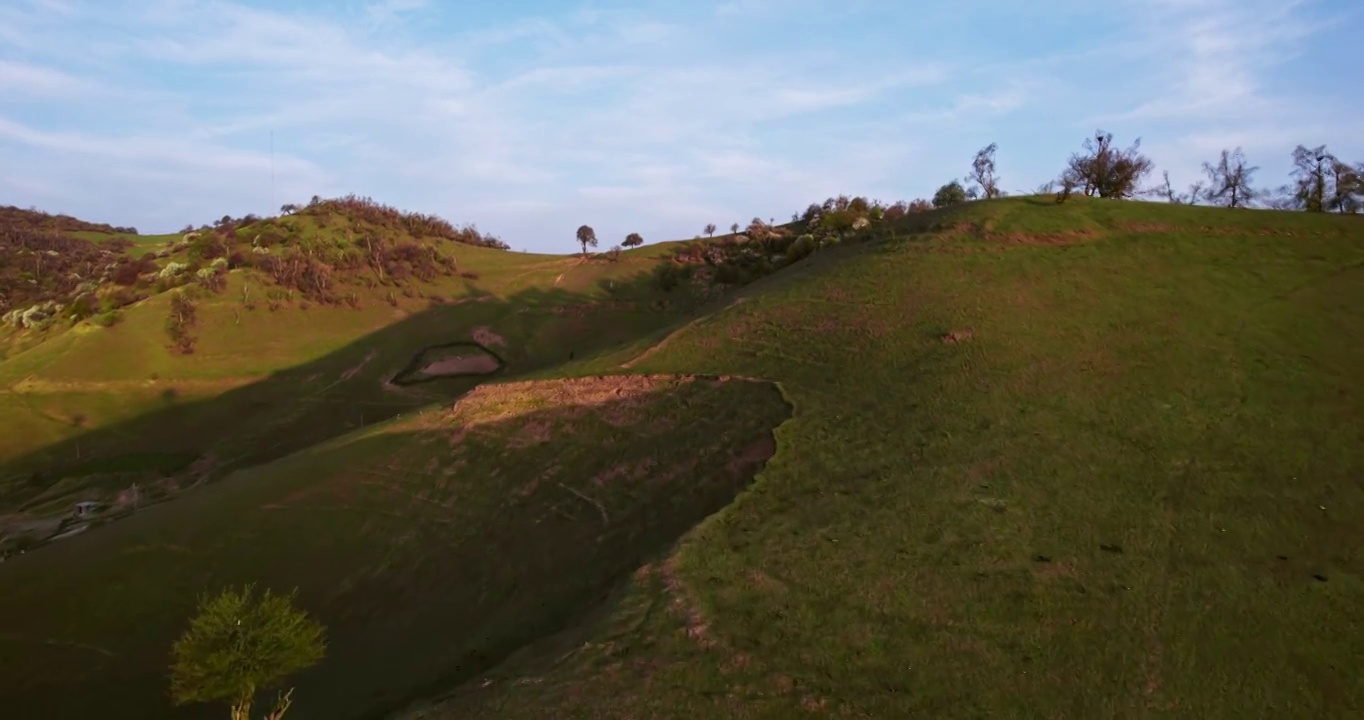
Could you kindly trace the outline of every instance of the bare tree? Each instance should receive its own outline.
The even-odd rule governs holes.
[[[1083,145],[1084,153],[1073,154],[1060,180],[1064,192],[1057,198],[1062,200],[1074,190],[1079,188],[1086,195],[1104,198],[1123,199],[1137,194],[1141,179],[1153,169],[1153,161],[1139,152],[1140,142],[1139,137],[1128,149],[1115,149],[1112,144],[1113,135],[1099,129],[1092,138],[1087,138]]]
[[[1336,212],[1356,214],[1364,205],[1364,163],[1354,166],[1336,159],[1332,166],[1333,193],[1329,201],[1329,209]]]
[[[1147,194],[1161,198],[1172,204],[1196,204],[1202,196],[1204,191],[1204,186],[1202,182],[1191,183],[1187,192],[1181,192],[1174,190],[1167,171],[1163,171],[1162,184],[1145,192]]]
[[[588,246],[595,247],[599,244],[594,231],[589,225],[581,225],[576,232],[576,239],[580,244],[582,248],[582,254],[586,256]]]
[[[705,226],[704,231],[708,237],[712,237],[716,231],[716,225],[713,223],[709,223]]]
[[[1253,174],[1259,170],[1258,166],[1249,166],[1241,147],[1231,150],[1222,150],[1217,164],[1203,163],[1203,170],[1210,180],[1206,195],[1209,201],[1225,205],[1232,208],[1244,207],[1262,193],[1252,187]]]
[[[986,200],[1000,196],[996,171],[995,155],[997,148],[997,143],[992,143],[978,151],[973,161],[971,174],[964,179],[968,182],[974,182],[978,187],[978,191]]]
[[[1335,193],[1327,191],[1335,176],[1331,169],[1339,161],[1329,153],[1325,145],[1309,148],[1299,144],[1293,151],[1293,169],[1290,174],[1294,180],[1293,197],[1297,206],[1310,212],[1325,212]]]

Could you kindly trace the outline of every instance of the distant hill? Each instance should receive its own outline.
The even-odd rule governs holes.
[[[173,709],[166,700],[166,654],[201,591],[244,581],[299,591],[299,603],[329,627],[328,658],[300,677],[290,718],[799,717],[1353,717],[1364,703],[1363,636],[1351,630],[1364,594],[1364,435],[1364,232],[1360,217],[1029,195],[894,212],[859,198],[832,199],[783,225],[585,256],[507,253],[496,239],[354,198],[318,202],[279,218],[228,220],[139,249],[83,241],[100,302],[120,292],[138,298],[80,319],[6,330],[0,367],[0,587],[0,695],[17,717],[214,717],[222,708]],[[70,516],[80,499],[106,504],[92,519]]]

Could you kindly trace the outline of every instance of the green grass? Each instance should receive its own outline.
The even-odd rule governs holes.
[[[71,231],[64,234],[77,238],[101,243],[113,240],[126,240],[132,242],[132,247],[127,251],[131,254],[139,254],[148,250],[159,250],[168,243],[178,240],[183,236],[179,233],[145,235],[139,234],[107,233],[92,231]]]
[[[149,452],[122,438],[153,437],[163,453],[204,444],[223,455],[244,455],[236,475],[183,498],[0,565],[0,637],[31,652],[0,670],[4,693],[47,717],[83,717],[96,708],[128,708],[127,715],[167,717],[158,696],[166,647],[192,606],[193,594],[227,580],[303,587],[305,604],[339,631],[336,654],[299,680],[298,718],[366,717],[425,697],[407,718],[1353,717],[1364,711],[1364,226],[1358,218],[1083,200],[1012,197],[911,217],[864,245],[835,247],[694,312],[647,283],[651,248],[625,253],[618,264],[472,249],[459,256],[479,281],[451,285],[448,298],[478,294],[478,301],[344,311],[258,311],[236,325],[228,294],[206,331],[203,358],[164,357],[161,375],[200,392],[198,397],[61,438],[19,431],[32,461],[53,462],[77,440]],[[469,338],[476,327],[491,328],[514,376],[548,382],[483,388],[453,411],[434,408],[374,427],[373,419],[451,399],[474,383],[396,397],[380,385],[422,346]],[[105,393],[152,354],[94,371],[69,358],[76,347],[96,357],[124,327],[55,340],[0,363],[0,375],[26,403],[24,412],[75,412],[70,393]],[[757,380],[690,383],[637,396],[629,419],[554,382],[565,377],[698,373]],[[751,487],[729,501],[745,482],[663,469],[728,457],[788,415],[775,431],[776,452]],[[640,482],[592,482],[632,466]],[[272,373],[215,391],[210,380]],[[652,528],[648,543],[623,541]]]
[[[771,449],[770,431],[789,411],[774,387],[760,382],[638,378],[627,383],[612,379],[561,386],[502,385],[480,390],[450,410],[431,410],[353,433],[101,529],[7,562],[0,659],[7,709],[21,717],[74,717],[123,712],[143,718],[170,717],[161,667],[198,590],[257,579],[276,587],[301,587],[301,603],[329,626],[328,662],[308,675],[306,717],[362,716],[394,708],[411,696],[466,679],[530,640],[557,630],[591,606],[649,556],[663,551],[695,522],[726,504],[753,477],[754,447]]]

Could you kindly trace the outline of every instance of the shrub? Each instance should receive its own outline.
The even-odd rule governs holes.
[[[195,324],[197,320],[197,308],[193,300],[183,291],[173,293],[170,297],[170,307],[166,323],[166,330],[172,341],[172,348],[181,354],[192,354],[195,342],[195,338],[190,334],[190,330]]]
[[[91,318],[91,322],[96,325],[102,327],[111,327],[121,322],[125,318],[121,310],[111,310],[96,315]]]
[[[789,263],[797,262],[812,254],[815,250],[817,246],[815,237],[810,234],[805,234],[798,237],[787,250],[786,255],[786,261]]]
[[[659,288],[665,292],[669,292],[691,278],[694,271],[692,266],[669,263],[665,263],[658,266],[655,270],[655,279]]]
[[[325,653],[324,627],[293,606],[294,595],[276,595],[267,590],[258,597],[253,595],[253,587],[248,585],[241,591],[229,589],[214,597],[201,597],[196,614],[187,630],[175,643],[172,650],[171,695],[177,705],[199,702],[225,702],[230,705],[233,718],[249,718],[252,702],[258,690],[275,687],[291,674],[317,663]],[[291,705],[291,690],[280,694],[269,717],[278,720]]]
[[[932,200],[933,207],[938,208],[946,207],[965,202],[968,198],[965,190],[958,181],[954,180],[938,188]]]

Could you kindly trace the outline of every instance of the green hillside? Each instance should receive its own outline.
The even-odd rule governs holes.
[[[84,324],[38,338],[18,333],[0,367],[6,435],[0,448],[0,511],[32,524],[87,496],[114,499],[135,478],[164,480],[173,499],[0,563],[0,694],[19,717],[218,717],[223,708],[172,709],[166,698],[165,662],[199,592],[239,581],[300,590],[300,604],[328,626],[333,642],[323,663],[299,676],[292,718],[1031,718],[1035,717],[1344,718],[1364,713],[1364,625],[1364,371],[1364,227],[1358,217],[1023,196],[907,215],[818,243],[801,227],[589,258],[526,255],[402,235],[456,259],[451,272],[398,286],[339,280],[359,305],[281,297],[276,309],[245,310],[241,287],[262,298],[273,286],[260,266],[232,268],[223,289],[200,297],[194,354],[176,354],[164,335],[171,291],[148,294],[110,328]],[[402,386],[390,382],[430,345],[476,342],[501,360],[497,373]],[[358,225],[308,219],[297,237],[329,242]]]

